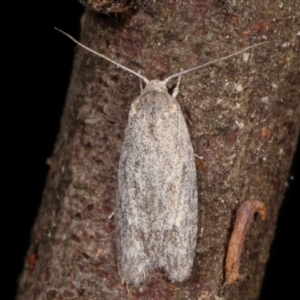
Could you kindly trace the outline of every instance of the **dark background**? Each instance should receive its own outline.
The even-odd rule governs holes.
[[[8,107],[2,110],[4,123],[2,131],[5,137],[3,145],[6,151],[4,165],[9,167],[5,174],[9,183],[6,187],[8,191],[2,200],[4,209],[2,209],[3,231],[7,236],[2,241],[2,247],[5,251],[2,258],[7,270],[4,275],[8,275],[3,299],[14,299],[17,286],[17,279],[22,270],[26,252],[29,246],[30,232],[38,210],[48,170],[46,163],[46,158],[51,156],[57,133],[67,91],[72,64],[74,45],[65,37],[53,30],[54,26],[62,29],[77,38],[79,37],[80,17],[84,10],[82,6],[74,0],[68,0],[60,1],[56,0],[48,3],[49,7],[38,1],[34,1],[31,6],[14,7],[6,12],[17,18],[17,25],[7,23],[3,35],[6,41],[3,47],[8,54],[2,56],[2,63],[6,77],[4,91],[7,87],[9,96]],[[275,240],[273,244],[260,300],[273,299],[294,299],[298,292],[298,273],[300,247],[295,243],[299,238],[299,222],[300,216],[296,206],[300,199],[299,187],[300,181],[300,153],[298,149],[290,176],[289,185],[279,218]],[[9,69],[5,72],[5,64]]]

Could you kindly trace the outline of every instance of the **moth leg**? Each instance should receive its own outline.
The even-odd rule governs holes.
[[[108,217],[109,220],[113,218],[115,214],[115,211],[113,211]]]
[[[143,82],[141,78],[139,78],[140,86],[140,90],[142,93],[143,89]],[[138,74],[140,74],[140,71],[138,71]]]
[[[194,157],[195,157],[200,160],[204,159],[203,158],[203,157],[198,155],[194,153]]]
[[[142,81],[143,80],[139,79],[140,83],[140,90],[142,93],[143,90],[143,86]]]
[[[181,80],[181,75],[179,75],[178,78],[177,83],[173,91],[172,96],[174,98],[176,98],[177,94],[178,96],[180,82]]]

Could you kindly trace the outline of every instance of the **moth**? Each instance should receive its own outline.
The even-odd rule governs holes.
[[[187,126],[179,105],[175,98],[178,93],[181,76],[190,72],[229,58],[267,42],[264,42],[247,47],[235,53],[177,73],[170,76],[163,80],[149,80],[138,73],[85,46],[63,31],[56,29],[68,37],[81,47],[98,56],[105,59],[139,78],[146,84],[140,95],[132,102],[120,157],[118,173],[118,187],[115,212],[118,267],[120,278],[127,283],[138,285],[143,281],[151,270],[162,269],[172,282],[181,282],[189,277],[192,269],[197,237],[198,215],[198,199],[195,160],[193,149]],[[167,83],[174,77],[178,78],[177,84],[171,96],[168,92]]]

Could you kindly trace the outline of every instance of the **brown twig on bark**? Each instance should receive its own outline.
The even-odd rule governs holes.
[[[225,284],[229,284],[234,282],[240,277],[239,273],[240,261],[242,251],[246,235],[248,231],[249,227],[253,220],[253,214],[258,213],[263,221],[266,219],[266,206],[263,202],[255,200],[246,200],[241,203],[237,211],[234,229],[231,236],[228,247],[226,261],[225,269],[226,275],[226,279]]]

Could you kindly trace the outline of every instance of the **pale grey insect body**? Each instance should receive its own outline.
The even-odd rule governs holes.
[[[167,91],[165,84],[154,79],[148,83],[140,96],[133,101],[131,107],[119,164],[118,181],[118,195],[116,215],[117,243],[119,270],[120,276],[127,282],[139,284],[150,270],[156,268],[162,268],[172,281],[182,281],[190,275],[195,251],[198,219],[197,214],[197,206],[198,202],[194,154],[186,124],[178,103]]]
[[[142,79],[146,85],[139,96],[133,102],[130,109],[128,123],[126,128],[124,142],[122,147],[118,173],[118,188],[116,206],[116,238],[119,275],[123,281],[137,285],[144,279],[150,270],[157,268],[163,269],[170,280],[180,282],[189,277],[192,268],[195,251],[198,219],[197,215],[198,207],[198,202],[194,154],[187,126],[178,103],[175,99],[177,94],[181,75],[236,55],[266,42],[254,45],[232,54],[172,75],[163,81],[155,80],[150,81],[136,72],[125,67],[80,43],[72,37],[61,30],[57,29],[85,49],[105,59]],[[167,91],[166,84],[173,77],[180,77],[172,96]]]

